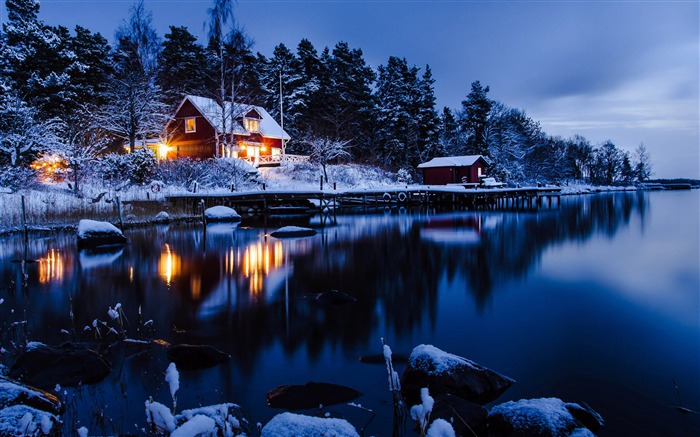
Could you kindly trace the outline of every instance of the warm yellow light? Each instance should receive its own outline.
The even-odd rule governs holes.
[[[170,286],[172,278],[179,275],[181,267],[181,259],[175,254],[171,250],[168,244],[164,244],[166,245],[161,253],[159,264],[159,272],[161,276],[165,279],[167,285]]]
[[[261,146],[261,151],[265,152],[267,150],[266,146],[262,145],[264,146]]]
[[[246,145],[241,145],[240,148],[242,150],[246,150]]]
[[[193,275],[191,279],[191,296],[194,301],[199,301],[201,296],[201,277],[198,275]]]
[[[39,259],[39,281],[42,285],[54,281],[59,283],[62,282],[64,268],[62,259],[58,250],[54,249],[50,249],[45,258]]]
[[[168,159],[167,158],[168,151],[172,148],[166,144],[162,144],[162,143],[157,145],[157,158],[160,160]]]

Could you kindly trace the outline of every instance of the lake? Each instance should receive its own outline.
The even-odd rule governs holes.
[[[584,401],[604,416],[606,424],[599,435],[671,436],[700,435],[700,414],[680,414],[674,405],[700,411],[700,191],[632,192],[562,197],[559,206],[537,212],[356,210],[299,221],[320,231],[315,237],[280,240],[267,235],[278,223],[225,225],[172,224],[126,230],[129,244],[115,252],[78,252],[74,232],[32,233],[25,251],[21,235],[0,237],[0,328],[4,328],[2,362],[9,367],[13,339],[53,343],[94,337],[93,320],[109,321],[108,309],[120,303],[127,319],[124,326],[127,336],[215,346],[231,355],[231,361],[203,371],[181,371],[177,410],[224,402],[236,402],[263,424],[280,411],[266,406],[265,392],[281,385],[321,381],[347,385],[363,393],[355,402],[375,413],[347,405],[325,406],[322,411],[346,418],[358,428],[366,427],[366,435],[390,436],[392,432],[392,407],[385,366],[361,363],[358,356],[381,353],[383,337],[395,353],[407,355],[418,344],[431,344],[514,378],[517,382],[493,404],[525,398],[556,397],[573,402]],[[170,394],[162,376],[168,364],[161,346],[153,345],[148,352],[115,357],[113,372],[99,385],[59,389],[68,404],[64,433],[86,425],[91,431],[136,433],[145,426],[144,401],[150,397],[170,406]],[[342,305],[321,305],[314,295],[334,289],[350,294],[358,301]],[[13,261],[24,257],[38,261],[25,266]],[[406,424],[406,435],[414,435],[411,424]]]

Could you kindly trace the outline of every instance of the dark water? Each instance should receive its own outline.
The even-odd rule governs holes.
[[[131,243],[118,252],[103,254],[78,253],[71,232],[34,237],[30,241],[26,257],[40,261],[26,265],[27,281],[22,280],[21,265],[11,261],[24,256],[20,237],[0,238],[0,327],[4,327],[5,365],[10,365],[11,339],[23,336],[8,325],[25,319],[28,339],[52,344],[93,333],[78,334],[95,319],[108,321],[107,309],[120,302],[128,319],[127,335],[217,346],[233,356],[229,363],[204,371],[182,372],[178,409],[223,402],[238,402],[263,424],[279,411],[265,406],[265,392],[279,385],[323,381],[351,386],[364,394],[355,401],[376,413],[365,435],[391,435],[391,400],[384,366],[359,363],[357,356],[380,353],[382,336],[396,353],[407,353],[423,342],[471,359],[518,380],[496,403],[524,398],[559,397],[567,401],[585,401],[604,416],[607,424],[600,435],[673,436],[700,435],[700,415],[682,415],[672,407],[680,405],[700,411],[700,191],[603,194],[562,198],[559,209],[534,212],[407,212],[398,210],[337,216],[337,225],[320,228],[319,218],[308,223],[320,231],[316,237],[284,241],[265,236],[265,229],[243,225],[210,227],[205,238],[200,226],[173,225],[127,231]],[[67,390],[66,432],[83,425],[97,432],[136,432],[145,425],[144,402],[149,396],[169,406],[171,398],[162,378],[168,361],[158,346],[148,353],[112,357],[116,370],[100,385]],[[334,289],[356,296],[357,303],[337,307],[320,305],[307,296]],[[328,406],[323,411],[344,416],[360,429],[371,417],[366,411],[348,406]],[[153,330],[140,327],[150,319]]]

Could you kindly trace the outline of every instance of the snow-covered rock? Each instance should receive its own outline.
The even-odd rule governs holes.
[[[101,221],[83,219],[78,222],[77,235],[78,247],[82,248],[87,247],[94,247],[119,244],[124,244],[128,241],[120,229],[110,223]]]
[[[359,437],[359,435],[353,426],[348,422],[342,419],[332,418],[322,418],[290,413],[283,413],[275,416],[265,426],[262,430],[261,437],[296,437],[300,436],[311,437]]]
[[[480,365],[465,358],[445,352],[431,345],[422,344],[414,348],[409,358],[408,365],[402,376],[401,383],[402,388],[401,392],[408,405],[413,405],[420,402],[420,389],[424,387],[430,387],[430,392],[435,395],[448,393],[481,405],[493,401],[512,385],[515,381]]]
[[[426,437],[456,437],[455,431],[448,421],[441,419],[435,419],[431,424],[427,431]]]
[[[189,421],[198,416],[205,416],[213,420],[214,424],[214,430],[221,431],[218,435],[230,436],[247,435],[256,435],[253,428],[250,423],[244,416],[241,407],[232,403],[214,405],[185,410],[176,416],[177,423],[181,425],[185,422]]]
[[[271,236],[278,238],[289,238],[302,237],[313,236],[317,233],[314,229],[295,226],[284,226],[270,233]]]
[[[517,401],[510,401],[496,406],[491,409],[488,419],[489,425],[489,435],[495,437],[521,436],[521,435],[549,437],[594,436],[593,431],[597,431],[603,423],[601,416],[588,407],[573,403],[567,403],[557,398],[541,398],[537,399],[525,399]],[[573,415],[584,417],[585,423]]]
[[[56,415],[60,415],[64,411],[64,406],[60,400],[54,395],[48,392],[28,386],[1,376],[0,377],[0,410],[15,405],[24,405]]]
[[[53,414],[24,405],[16,405],[6,408],[0,409],[0,436],[56,436],[60,435],[59,418]]]
[[[208,208],[204,211],[204,215],[207,222],[227,222],[240,221],[242,217],[232,208],[220,205]]]
[[[159,223],[168,223],[171,221],[171,217],[168,213],[164,211],[159,211],[154,218],[154,222]]]

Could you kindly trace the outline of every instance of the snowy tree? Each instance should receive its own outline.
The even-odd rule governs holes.
[[[634,168],[635,176],[638,181],[643,182],[649,179],[652,174],[652,170],[651,157],[649,153],[643,143],[639,143],[641,144],[635,149],[634,156]]]
[[[571,141],[571,145],[568,154],[572,169],[572,176],[574,180],[579,180],[583,181],[590,177],[590,168],[593,164],[594,156],[594,151],[589,141],[584,137],[580,135],[576,135]]]
[[[105,38],[100,33],[93,33],[89,30],[80,26],[76,26],[75,35],[71,40],[70,46],[75,58],[68,71],[76,98],[76,106],[83,107],[90,105],[98,106],[105,103],[105,95],[110,79],[114,73],[109,54],[111,50]]]
[[[62,125],[58,119],[40,120],[37,116],[37,110],[23,101],[12,92],[6,91],[0,97],[0,152],[8,156],[11,167],[21,166],[26,155],[55,147],[60,144],[59,132]]]
[[[96,112],[86,109],[77,109],[71,116],[69,121],[62,130],[62,141],[54,145],[52,151],[62,157],[69,165],[72,173],[73,183],[73,189],[76,194],[80,194],[80,188],[84,167],[105,151],[111,142],[111,138],[100,125],[100,118]]]
[[[460,132],[456,117],[449,107],[444,107],[440,119],[440,142],[443,146],[445,150],[445,155],[457,155],[461,153],[460,146]]]
[[[310,160],[321,165],[325,182],[328,182],[327,167],[328,164],[333,161],[342,158],[348,158],[351,156],[347,149],[350,140],[340,140],[323,137],[315,137],[307,140],[310,150]]]
[[[619,149],[609,140],[602,144],[599,148],[595,150],[595,156],[594,163],[591,170],[591,182],[598,184],[611,185],[616,182],[620,174],[622,162],[622,155]]]
[[[462,103],[464,115],[461,121],[463,129],[467,135],[467,142],[465,150],[465,154],[479,154],[488,156],[487,145],[485,140],[488,118],[492,103],[487,94],[490,90],[488,86],[483,87],[478,80],[471,84],[471,90],[466,99]]]
[[[428,64],[419,82],[419,101],[417,118],[419,134],[419,148],[421,161],[425,161],[435,157],[444,156],[446,153],[445,145],[440,141],[440,120],[437,114],[435,107],[434,85],[435,81],[432,76],[432,72]]]
[[[157,59],[160,42],[152,26],[151,12],[144,11],[142,0],[131,8],[131,18],[117,31],[118,43],[114,54],[115,74],[105,95],[107,103],[103,108],[101,119],[101,126],[112,133],[116,137],[128,143],[130,152],[134,153],[137,140],[144,140],[159,136],[170,115],[167,107],[162,101],[161,91],[155,81]]]
[[[233,9],[234,4],[233,0],[214,0],[214,5],[209,10],[209,44],[206,51],[209,69],[207,73],[208,88],[206,94],[217,102],[221,110],[220,125],[216,131],[216,157],[223,157],[225,150],[232,150],[236,145],[232,133],[238,118],[243,115],[243,106],[225,103],[232,102],[250,103],[254,92],[252,82],[258,79],[251,79],[251,73],[247,66],[253,65],[255,61],[250,52],[251,41],[236,22]]]
[[[518,111],[499,102],[494,102],[489,118],[489,126],[486,137],[491,163],[490,174],[497,176],[501,181],[520,182],[525,181],[525,158],[527,154],[527,140],[525,136],[527,132],[523,129],[523,115]]]

